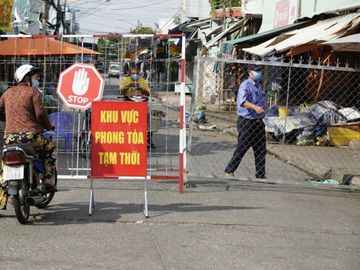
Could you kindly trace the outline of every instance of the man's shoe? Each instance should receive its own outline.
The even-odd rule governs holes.
[[[234,173],[226,173],[225,171],[225,177],[234,177]]]
[[[187,188],[196,188],[196,184],[187,182],[184,182],[184,186]]]
[[[265,175],[263,176],[256,176],[257,179],[263,179],[263,180],[267,179]]]

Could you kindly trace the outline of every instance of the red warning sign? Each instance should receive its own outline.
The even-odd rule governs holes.
[[[144,177],[147,175],[147,102],[129,102],[107,101],[97,101],[92,103],[91,124],[91,142],[92,146],[91,157],[91,176],[98,178],[119,177],[123,176]]]

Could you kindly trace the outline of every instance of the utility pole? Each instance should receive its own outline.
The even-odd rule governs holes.
[[[67,34],[67,29],[66,18],[66,14],[67,2],[68,1],[64,0],[64,3],[62,15],[63,30],[63,34]]]
[[[63,12],[64,19],[63,17],[64,23],[64,34],[70,34],[70,23],[66,15],[67,13],[68,11],[69,13],[69,8],[67,6],[67,1],[65,0],[64,5],[64,14]]]
[[[223,0],[222,3],[223,7],[223,11],[222,24],[222,29],[223,31],[227,28],[225,26],[226,16],[225,18],[226,10],[226,5],[225,0]]]
[[[71,34],[74,35],[75,33],[76,16],[76,11],[73,9],[72,8],[71,15],[72,13],[71,18]]]
[[[49,5],[47,0],[43,0],[43,9],[42,26],[42,32],[43,34],[47,34],[47,23],[49,15]]]
[[[76,34],[76,31],[78,31],[78,25],[76,19],[76,12],[79,12],[80,10],[79,8],[69,7],[67,7],[65,11],[69,12],[71,14],[70,21],[70,31],[67,31],[71,34]]]
[[[59,32],[60,27],[61,23],[62,13],[61,7],[60,0],[57,0],[57,9],[56,22],[54,34],[58,34]]]
[[[76,12],[78,12],[81,10],[78,8],[69,7],[67,10],[71,13],[71,17],[70,22],[71,31],[70,34],[75,35],[78,30],[78,25],[76,21]]]
[[[181,21],[182,19],[185,15],[185,10],[186,0],[180,0],[180,17]]]

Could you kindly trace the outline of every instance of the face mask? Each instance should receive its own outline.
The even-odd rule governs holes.
[[[131,74],[130,76],[133,81],[136,81],[138,78],[138,74]]]
[[[252,71],[252,78],[254,81],[258,81],[261,80],[262,76],[262,72],[260,71]]]
[[[37,88],[35,89],[40,89],[40,84],[38,80],[34,80],[33,82],[32,80],[32,87]]]

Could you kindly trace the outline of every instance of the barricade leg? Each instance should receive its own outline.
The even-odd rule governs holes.
[[[95,209],[94,191],[93,184],[93,179],[91,179],[90,182],[91,188],[90,186],[90,191],[89,208],[89,216],[90,216],[94,213]]]
[[[145,187],[144,194],[144,214],[145,218],[149,218],[148,205],[147,194],[147,190]]]

